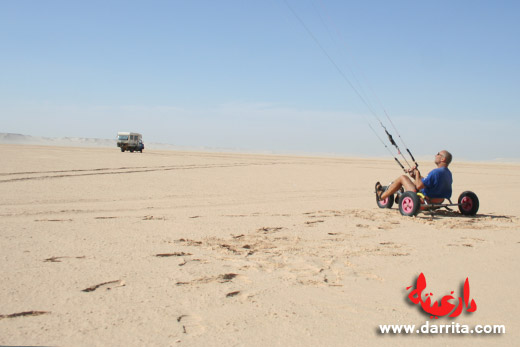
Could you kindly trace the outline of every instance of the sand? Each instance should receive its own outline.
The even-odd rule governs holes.
[[[520,204],[516,204],[520,185],[520,164],[454,162],[451,167],[454,177],[454,199],[463,191],[472,190],[480,197],[480,209],[476,217],[465,217],[453,211],[403,218],[396,209],[378,209],[372,189],[376,180],[386,184],[402,172],[392,160],[161,151],[121,154],[117,148],[77,148],[3,144],[0,169],[1,223],[0,345],[104,346],[109,345],[213,346],[315,345],[332,346],[355,345],[516,345],[520,337],[517,294],[520,241]],[[413,285],[422,272],[435,301],[453,290],[458,299],[464,279],[469,278],[472,296],[478,307],[474,313],[463,312],[459,317],[433,319],[408,301],[406,287]],[[505,324],[506,334],[480,335],[433,335],[379,334],[380,324],[423,324],[427,321],[431,324]],[[424,173],[434,168],[433,160],[419,163]]]

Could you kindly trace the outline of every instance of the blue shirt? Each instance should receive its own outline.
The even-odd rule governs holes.
[[[424,178],[422,178],[422,182],[425,187],[421,191],[425,196],[432,198],[451,198],[452,192],[452,188],[451,186],[453,181],[451,171],[446,167],[441,167],[433,170]]]

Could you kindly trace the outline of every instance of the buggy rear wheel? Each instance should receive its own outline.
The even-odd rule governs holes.
[[[477,212],[479,208],[479,202],[478,198],[476,194],[470,191],[466,191],[462,193],[461,193],[458,199],[458,203],[459,211],[464,215],[475,215]]]
[[[379,200],[377,197],[377,192],[376,195],[376,201],[379,208],[388,208],[388,209],[392,207],[394,203],[394,195],[391,195],[387,197],[387,198],[383,200]],[[387,188],[387,186],[382,186],[384,192]]]
[[[398,204],[401,215],[406,216],[416,216],[420,209],[421,203],[419,196],[415,192],[407,191],[402,194],[399,199],[399,203]]]

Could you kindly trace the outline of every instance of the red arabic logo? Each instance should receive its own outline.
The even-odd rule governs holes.
[[[441,298],[440,304],[436,300],[432,305],[431,300],[432,293],[426,293],[424,300],[421,294],[426,287],[426,282],[425,277],[422,272],[417,279],[415,287],[410,293],[408,297],[413,304],[420,304],[423,310],[424,311],[432,315],[430,318],[439,319],[437,317],[449,315],[449,317],[456,317],[460,315],[465,306],[466,311],[470,313],[476,311],[477,305],[473,299],[470,300],[470,290],[468,277],[466,278],[463,289],[463,298],[459,297],[458,299],[458,303],[454,304],[449,301],[456,299],[451,295],[447,295]],[[414,286],[410,286],[405,289],[408,290]],[[451,294],[455,293],[451,290]]]

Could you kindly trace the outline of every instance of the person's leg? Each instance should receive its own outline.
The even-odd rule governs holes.
[[[392,183],[382,195],[380,200],[383,200],[392,195],[394,194],[403,186],[405,191],[416,191],[416,189],[415,185],[408,176],[404,175],[402,175],[392,182]]]

